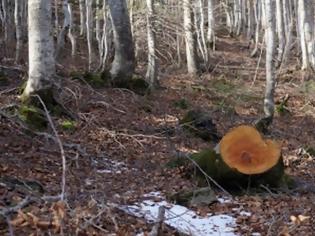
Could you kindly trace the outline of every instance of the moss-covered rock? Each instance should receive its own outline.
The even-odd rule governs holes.
[[[30,105],[21,105],[18,111],[18,115],[20,119],[26,123],[30,128],[37,130],[42,130],[46,128],[47,128],[48,122],[44,113],[42,110],[34,106]]]
[[[185,129],[196,136],[202,138],[203,140],[217,142],[220,140],[216,127],[211,118],[208,114],[203,112],[199,110],[189,110],[184,116],[182,120],[180,120],[180,123],[183,127]]]

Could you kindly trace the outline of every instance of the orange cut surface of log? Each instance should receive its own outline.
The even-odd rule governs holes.
[[[235,169],[241,173],[250,175],[253,174],[260,174],[265,172],[277,164],[281,155],[281,149],[280,145],[276,142],[268,139],[264,141],[260,134],[255,128],[251,126],[242,125],[233,129],[223,137],[220,143],[220,153],[224,162],[231,168]]]

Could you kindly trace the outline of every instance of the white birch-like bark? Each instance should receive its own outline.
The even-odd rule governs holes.
[[[109,35],[108,28],[108,13],[106,7],[106,1],[108,0],[103,0],[102,14],[103,18],[103,27],[101,41],[101,47],[100,51],[101,51],[100,59],[100,63],[99,67],[101,71],[104,71],[106,66],[106,62],[108,55],[108,33]]]
[[[205,14],[204,7],[204,0],[198,0],[198,5],[200,17],[199,27],[200,33],[200,38],[201,48],[203,52],[204,57],[204,61],[206,65],[208,62],[208,52],[206,39],[205,32],[205,19],[204,12]]]
[[[197,75],[198,71],[198,62],[197,47],[195,31],[193,25],[193,20],[192,7],[191,0],[183,0],[183,7],[184,23],[185,39],[186,47],[186,51],[187,65],[188,73],[195,75]]]
[[[130,13],[130,17],[129,15],[130,19],[131,31],[132,37],[134,34],[134,0],[129,0],[129,5]]]
[[[276,0],[276,24],[277,30],[278,42],[277,67],[280,66],[282,62],[285,45],[285,40],[286,40],[284,31],[283,12],[283,5],[282,0]],[[284,1],[288,1],[286,0],[284,0]]]
[[[266,83],[264,103],[264,112],[267,117],[273,117],[274,113],[274,94],[276,81],[275,74],[275,67],[273,61],[275,54],[275,30],[276,26],[275,19],[275,0],[265,0],[265,21],[266,29],[265,34],[266,40]]]
[[[298,16],[300,41],[300,45],[302,53],[302,70],[307,70],[314,69],[315,71],[315,44],[314,39],[315,41],[314,30],[314,6],[312,1],[310,0],[298,0]]]
[[[81,36],[85,35],[86,31],[86,13],[85,0],[79,0],[79,4],[80,20],[80,36]]]
[[[282,2],[283,4],[283,17],[285,37],[286,38],[285,42],[286,42],[283,54],[282,62],[281,64],[280,71],[286,64],[288,60],[291,49],[292,37],[292,33],[293,29],[294,21],[292,10],[292,4],[291,0],[286,0]]]
[[[130,19],[128,13],[127,5],[126,0],[108,0],[108,4],[112,21],[114,40],[114,45],[115,51],[114,60],[111,66],[110,73],[113,81],[129,79],[132,75],[134,71],[135,67],[135,57],[134,48],[131,31]]]
[[[29,52],[29,76],[26,87],[22,95],[22,100],[27,100],[31,95],[40,93],[43,91],[50,90],[53,84],[53,80],[55,73],[54,44],[53,44],[51,16],[52,12],[51,4],[51,0],[28,0],[28,24]]]
[[[154,0],[146,0],[147,6],[147,28],[148,48],[148,64],[146,74],[146,80],[148,83],[151,90],[157,87],[158,83],[157,78],[157,70],[156,49],[156,41],[154,23],[155,17]]]
[[[233,31],[236,36],[239,36],[241,32],[242,24],[242,17],[241,4],[241,0],[234,0],[234,10],[233,8],[234,22]]]
[[[21,8],[22,10],[21,1],[19,0],[15,0],[15,7],[14,16],[15,22],[16,42],[15,63],[18,63],[20,59],[21,50],[22,46],[22,33],[21,16]]]
[[[96,0],[95,21],[95,35],[97,43],[98,49],[98,53],[100,59],[102,53],[101,50],[101,23],[100,21],[101,17],[100,0]]]
[[[70,18],[70,22],[69,26],[68,33],[67,35],[71,43],[71,56],[74,57],[76,53],[76,40],[75,36],[73,32],[74,31],[73,24],[73,17],[72,4],[70,3],[68,3],[68,10]]]
[[[55,29],[56,35],[58,35],[59,29],[59,23],[58,8],[58,1],[60,0],[54,0],[54,19]]]
[[[71,54],[73,56],[75,55],[76,45],[76,41],[74,36],[72,32],[73,28],[72,15],[72,9],[71,4],[67,1],[69,0],[63,0],[63,7],[64,19],[63,26],[58,36],[57,43],[56,53],[56,57],[58,57],[59,54],[61,49],[64,48],[65,44],[65,36],[67,35],[71,43],[71,49],[72,47]]]
[[[247,39],[250,40],[254,37],[254,28],[255,24],[254,14],[255,14],[254,10],[254,6],[255,2],[252,0],[248,0],[246,1],[247,15],[247,27],[248,25],[247,32]]]
[[[196,37],[198,48],[201,54],[204,61],[206,61],[206,57],[202,41],[201,36],[200,18],[201,13],[200,12],[200,8],[194,4],[193,7],[193,12],[194,28],[196,32]],[[198,1],[199,3],[199,0]]]
[[[93,36],[93,22],[92,5],[92,1],[90,0],[85,0],[86,12],[86,27],[87,31],[86,34],[88,50],[88,69],[90,72],[92,68],[93,58],[92,42]]]
[[[215,24],[214,19],[214,5],[213,0],[208,0],[207,2],[208,6],[207,10],[208,22],[207,38],[207,42],[209,45],[214,44],[215,40],[215,36],[214,25]],[[212,47],[215,48],[215,46]]]
[[[251,57],[253,57],[257,54],[259,41],[260,29],[262,18],[261,20],[262,10],[262,4],[260,0],[255,0],[254,7],[255,25],[255,45],[253,51],[251,53]]]
[[[226,24],[229,30],[229,34],[231,35],[233,34],[233,30],[234,22],[233,13],[230,6],[229,1],[230,0],[225,0],[224,7],[224,11],[226,15]]]

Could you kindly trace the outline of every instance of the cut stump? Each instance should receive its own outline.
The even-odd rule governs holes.
[[[262,184],[267,186],[276,187],[283,186],[286,182],[287,177],[284,172],[284,166],[281,154],[281,145],[275,141],[269,139],[265,140],[255,128],[251,126],[242,125],[233,129],[223,137],[219,144],[219,153],[216,152],[210,149],[206,149],[198,153],[192,154],[191,158],[212,178],[225,187],[237,187],[246,188],[249,186],[258,186]]]

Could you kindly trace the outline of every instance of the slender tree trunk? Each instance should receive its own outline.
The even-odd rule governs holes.
[[[261,4],[260,0],[256,0],[254,4],[254,13],[256,26],[255,27],[255,45],[253,50],[251,54],[251,57],[253,57],[257,54],[259,41],[260,29],[261,24],[262,6],[262,2]]]
[[[184,26],[185,35],[186,49],[187,65],[188,73],[195,75],[199,74],[198,73],[198,60],[197,49],[196,36],[195,31],[193,25],[193,20],[192,7],[191,0],[183,0],[183,4]]]
[[[278,52],[276,68],[280,66],[282,62],[285,45],[285,35],[284,31],[283,12],[283,6],[282,1],[288,1],[286,0],[276,0],[276,24],[277,28],[278,44]]]
[[[107,0],[103,0],[103,6],[102,10],[103,16],[103,26],[101,44],[100,66],[99,67],[101,71],[104,71],[106,66],[106,62],[108,55],[108,36],[109,32],[108,31],[108,14],[107,10],[106,5]]]
[[[101,15],[100,0],[96,0],[96,4],[95,19],[95,35],[97,43],[98,49],[98,53],[100,59],[101,56],[101,24]]]
[[[15,0],[15,9],[14,14],[16,33],[16,50],[15,59],[15,63],[18,63],[20,59],[21,50],[22,46],[22,30],[21,19],[21,15],[20,13],[22,8],[21,3],[23,3],[19,0]]]
[[[255,20],[254,14],[255,14],[254,10],[254,6],[255,2],[252,0],[248,0],[246,1],[247,7],[247,24],[248,28],[247,29],[247,38],[248,40],[252,40],[254,36],[254,32]]]
[[[113,80],[124,80],[129,79],[132,75],[134,71],[135,67],[135,59],[134,48],[131,31],[130,21],[127,7],[126,0],[108,0],[108,3],[112,21],[113,28],[114,40],[115,53],[113,62],[110,70],[111,76]]]
[[[59,54],[61,49],[64,48],[65,44],[65,36],[67,35],[70,40],[72,48],[71,53],[72,56],[76,55],[75,54],[76,47],[76,43],[75,38],[72,32],[73,28],[72,15],[72,11],[71,4],[67,1],[69,0],[65,0],[63,1],[63,5],[64,21],[63,26],[58,36],[57,43],[56,54],[56,58],[57,58]]]
[[[275,67],[273,61],[275,54],[275,4],[275,0],[265,0],[265,13],[266,13],[265,17],[266,23],[265,21],[266,29],[265,35],[266,39],[266,84],[264,104],[264,111],[266,116],[272,118],[274,113],[274,93],[276,80],[275,75]]]
[[[208,0],[207,3],[208,3],[208,7],[207,11],[208,15],[208,24],[207,39],[207,43],[210,45],[214,44],[215,40],[214,21],[214,7],[213,0]]]
[[[286,41],[281,65],[280,70],[285,66],[288,60],[291,49],[292,37],[293,25],[295,24],[293,23],[294,19],[292,13],[292,4],[291,0],[286,0],[288,1],[283,1],[283,7],[284,25],[284,29]]]
[[[60,0],[54,0],[54,19],[55,17],[54,21],[55,25],[55,29],[56,35],[58,35],[59,29],[59,23],[58,8],[58,1]]]
[[[146,0],[147,6],[147,26],[148,46],[148,65],[146,75],[146,79],[149,84],[149,86],[151,90],[157,87],[158,83],[157,78],[157,70],[156,49],[156,41],[154,24],[155,14],[154,4],[154,0]]]
[[[229,0],[225,0],[224,9],[226,16],[226,24],[229,29],[229,34],[232,35],[233,35],[233,31],[234,21],[233,15],[230,4],[229,5]]]
[[[200,17],[200,21],[198,27],[200,31],[200,42],[202,51],[203,51],[205,65],[206,64],[208,63],[208,52],[206,39],[205,32],[205,24],[204,7],[204,0],[198,0],[198,5]]]
[[[52,33],[52,28],[51,17],[52,11],[51,4],[51,0],[29,0],[28,3],[28,17],[29,56],[29,76],[26,87],[21,97],[22,101],[27,101],[31,95],[36,94],[43,95],[41,94],[47,95],[46,91],[52,89],[53,82],[53,78],[55,74],[55,68],[54,49]]]
[[[306,57],[303,61],[303,68],[306,69],[310,69],[315,70],[315,38],[314,31],[315,33],[314,26],[314,4],[313,0],[300,0],[300,5],[304,4],[304,13],[298,12],[304,15],[303,19],[302,17],[301,28],[301,34],[304,34],[305,45],[306,49]]]
[[[88,69],[90,72],[92,68],[93,58],[92,42],[93,36],[93,22],[92,5],[92,1],[90,0],[85,0],[86,12],[86,21],[87,37],[88,55]]]
[[[85,0],[79,0],[79,4],[80,20],[80,36],[81,36],[85,35],[86,31],[86,13]]]
[[[308,16],[309,22],[308,33],[307,37],[308,51],[310,59],[311,65],[314,72],[315,70],[315,27],[314,29],[315,21],[315,9],[314,2],[310,0],[307,0],[310,7],[309,9],[308,7]]]

